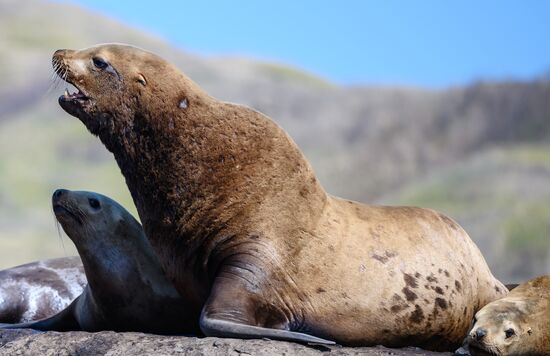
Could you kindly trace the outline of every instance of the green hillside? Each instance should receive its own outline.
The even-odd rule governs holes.
[[[496,275],[506,281],[515,281],[550,272],[550,80],[548,76],[528,81],[482,82],[438,91],[413,88],[360,86],[342,87],[297,68],[239,57],[202,57],[187,53],[160,39],[76,6],[42,0],[0,1],[0,183],[0,268],[34,260],[74,253],[71,242],[64,237],[65,252],[59,239],[50,204],[52,191],[57,188],[92,190],[111,196],[135,213],[127,188],[112,157],[79,121],[63,112],[57,104],[57,97],[64,89],[63,85],[52,88],[51,54],[58,48],[80,48],[103,42],[125,42],[156,52],[174,63],[209,92],[220,99],[249,105],[269,115],[288,131],[311,161],[322,183],[330,193],[359,201],[389,204],[408,204],[439,209],[458,220],[480,247]]]
[[[407,185],[384,200],[396,204],[430,207],[441,211],[455,218],[466,230],[482,250],[494,269],[507,277],[507,281],[520,281],[527,275],[533,275],[550,272],[550,145],[544,144],[518,145],[503,147],[492,147],[460,163]]]
[[[73,120],[59,112],[51,113],[42,104],[32,110],[22,111],[0,126],[0,150],[1,154],[0,167],[0,243],[1,267],[17,264],[35,259],[75,253],[72,243],[68,239],[64,242],[65,252],[59,239],[51,206],[51,194],[57,188],[99,191],[114,198],[134,213],[135,210],[123,179],[114,161],[97,140],[85,131],[79,121]]]

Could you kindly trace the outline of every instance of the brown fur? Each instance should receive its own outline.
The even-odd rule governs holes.
[[[482,306],[506,293],[504,286],[493,277],[478,249],[463,230],[452,220],[429,209],[370,206],[333,197],[324,191],[306,159],[288,135],[269,118],[247,107],[218,101],[208,95],[175,67],[153,54],[130,46],[103,45],[79,51],[59,51],[53,56],[58,73],[91,98],[83,102],[60,97],[62,107],[83,122],[115,156],[132,194],[144,227],[168,274],[191,307],[203,310],[203,318],[229,320],[241,324],[304,332],[346,344],[361,345],[383,344],[391,346],[416,345],[434,349],[445,349],[460,342],[467,332],[472,315]],[[101,58],[110,64],[106,69],[95,68],[92,58]]]
[[[474,355],[484,355],[490,351],[495,355],[528,355],[532,356],[541,355],[550,355],[550,275],[545,275],[528,281],[513,289],[506,297],[493,302],[482,308],[476,315],[476,322],[467,340],[470,347],[470,352]],[[480,338],[476,334],[481,328],[487,334]],[[506,337],[505,332],[508,328],[514,331],[513,335]]]

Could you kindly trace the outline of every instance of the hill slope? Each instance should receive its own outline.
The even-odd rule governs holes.
[[[126,42],[156,52],[173,62],[214,96],[251,106],[269,115],[290,133],[311,161],[325,187],[331,193],[360,201],[398,204],[407,203],[442,209],[457,219],[479,244],[498,277],[510,281],[550,272],[550,211],[548,207],[550,168],[550,82],[548,78],[526,82],[477,83],[465,87],[434,91],[410,88],[370,87],[340,87],[308,73],[282,65],[239,58],[203,58],[177,50],[164,41],[75,6],[36,0],[21,1],[7,0],[0,4],[0,134],[0,268],[34,259],[63,254],[50,211],[50,193],[57,187],[94,190],[107,194],[133,210],[131,199],[113,159],[97,140],[87,133],[81,124],[58,107],[56,98],[63,88],[47,91],[51,83],[51,53],[58,48],[80,48],[103,42]],[[529,258],[529,267],[515,261],[511,266],[500,261]],[[72,244],[65,242],[69,253]]]

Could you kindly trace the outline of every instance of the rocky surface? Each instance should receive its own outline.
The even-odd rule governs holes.
[[[308,346],[294,343],[265,340],[247,340],[191,337],[177,336],[163,336],[139,333],[127,333],[105,332],[94,333],[78,332],[39,332],[31,330],[5,330],[0,332],[0,355],[107,355],[258,355],[298,355],[302,356],[317,355],[364,355],[368,356],[397,355],[450,355],[450,353],[441,353],[425,351],[417,348],[391,349],[383,347],[364,347],[354,348],[335,346],[328,347],[314,345]]]

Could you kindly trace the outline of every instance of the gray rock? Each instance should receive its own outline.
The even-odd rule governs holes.
[[[76,332],[41,332],[25,329],[27,330],[6,330],[0,331],[0,355],[57,355],[61,356],[70,355],[186,355],[293,355],[307,356],[312,355],[364,355],[368,356],[397,355],[450,355],[450,353],[440,353],[426,351],[416,348],[391,349],[379,346],[375,347],[359,347],[355,348],[336,346],[309,346],[293,343],[268,340],[248,340],[188,337],[182,336],[163,336],[139,333],[132,333],[100,332],[96,333]]]

